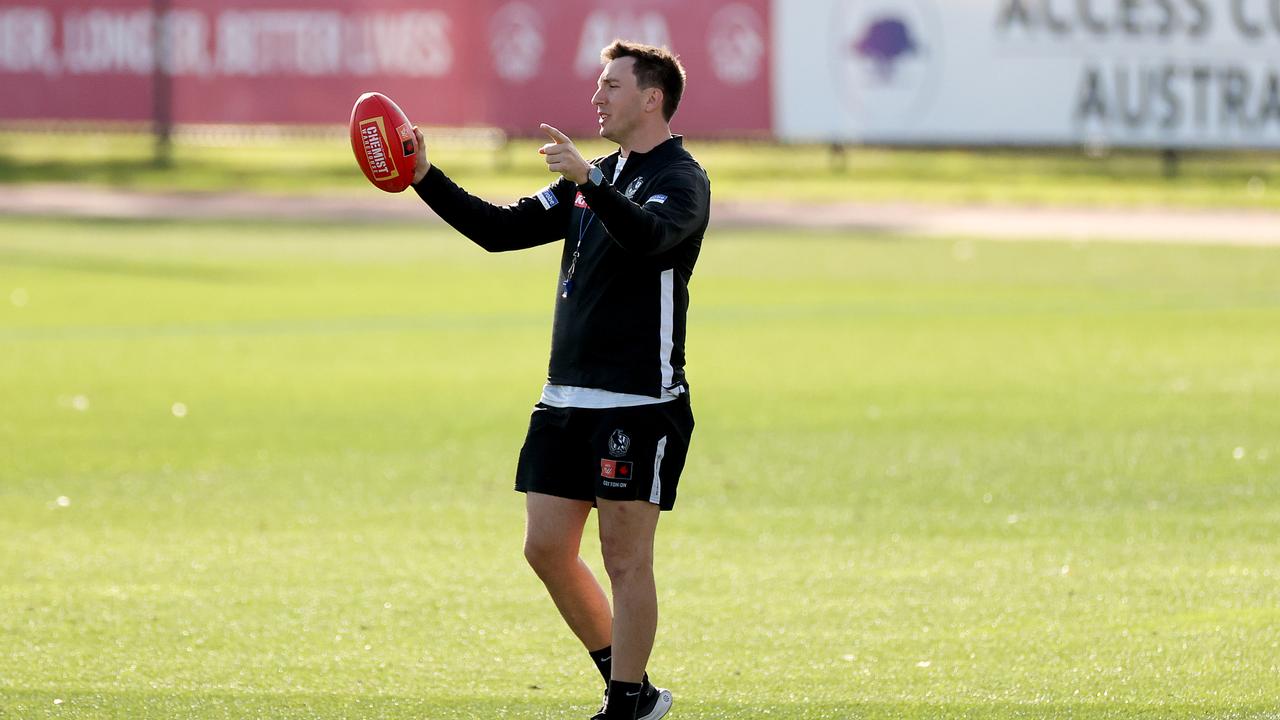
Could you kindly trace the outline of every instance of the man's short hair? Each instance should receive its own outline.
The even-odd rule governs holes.
[[[657,87],[663,91],[663,113],[665,120],[670,121],[677,109],[685,87],[686,72],[678,57],[666,48],[619,40],[616,40],[602,51],[601,58],[603,63],[625,57],[634,57],[634,71],[638,86],[642,89]]]

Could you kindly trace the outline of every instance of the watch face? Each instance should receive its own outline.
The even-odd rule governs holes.
[[[593,166],[589,173],[589,182],[594,185],[599,185],[603,183],[603,173],[599,167]]]

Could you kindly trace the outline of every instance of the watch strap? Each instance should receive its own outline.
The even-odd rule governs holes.
[[[592,187],[598,187],[604,184],[604,175],[602,170],[596,165],[592,165],[589,171],[587,181],[582,185]]]

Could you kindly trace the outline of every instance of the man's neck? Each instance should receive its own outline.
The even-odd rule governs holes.
[[[664,123],[659,127],[637,133],[635,137],[630,138],[620,144],[621,155],[626,158],[631,152],[647,153],[673,136],[668,125]]]

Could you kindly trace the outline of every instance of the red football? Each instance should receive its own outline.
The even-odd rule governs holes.
[[[377,187],[388,192],[401,192],[411,184],[416,160],[416,145],[412,125],[398,106],[386,96],[376,92],[369,92],[360,96],[353,107],[350,122],[351,143],[357,161],[367,178]]]

